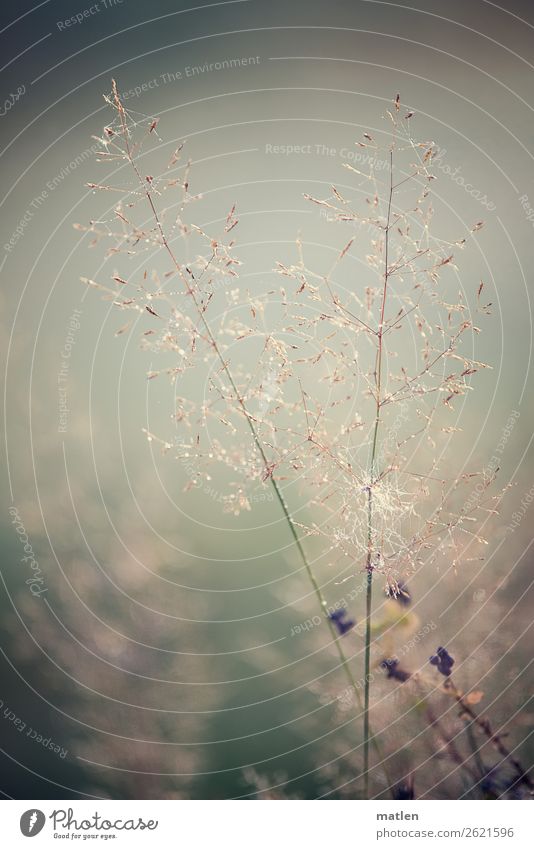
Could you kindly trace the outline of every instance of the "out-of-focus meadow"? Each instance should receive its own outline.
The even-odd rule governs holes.
[[[102,178],[95,139],[110,120],[100,98],[116,76],[134,120],[161,117],[143,163],[145,174],[160,174],[182,140],[188,139],[175,173],[181,182],[190,157],[191,220],[209,234],[220,233],[235,203],[238,277],[220,282],[213,295],[209,313],[243,379],[255,376],[252,410],[257,420],[287,395],[300,422],[329,397],[331,374],[320,361],[297,365],[299,381],[280,380],[280,358],[253,338],[239,340],[239,321],[261,322],[266,336],[287,320],[287,303],[297,304],[298,282],[276,272],[299,261],[300,244],[308,267],[324,278],[355,229],[302,197],[332,198],[332,185],[365,208],[368,187],[345,164],[367,173],[370,162],[362,133],[385,134],[383,115],[401,91],[403,113],[413,110],[414,132],[435,145],[434,226],[441,241],[452,240],[484,221],[445,274],[445,293],[455,305],[459,291],[478,329],[461,354],[488,364],[437,423],[445,428],[433,443],[421,436],[411,459],[428,469],[436,456],[444,477],[481,470],[499,498],[498,511],[486,513],[464,563],[444,549],[428,564],[423,556],[395,577],[406,581],[405,594],[387,596],[385,574],[375,575],[371,663],[371,720],[381,754],[371,749],[371,795],[412,794],[419,798],[524,798],[529,791],[495,741],[527,768],[532,764],[532,519],[532,404],[530,282],[531,229],[522,189],[531,164],[522,62],[496,45],[503,85],[490,82],[483,37],[473,32],[456,43],[461,60],[441,52],[455,25],[443,23],[437,37],[435,81],[426,77],[434,30],[418,16],[418,46],[363,33],[381,25],[413,40],[414,25],[400,6],[386,26],[368,4],[341,3],[309,12],[311,26],[340,26],[338,32],[299,29],[303,4],[272,6],[279,30],[270,31],[258,2],[200,18],[186,16],[182,41],[225,30],[201,50],[191,42],[157,52],[165,34],[160,24],[114,39],[121,55],[147,54],[93,80],[85,54],[67,85],[52,73],[43,81],[52,119],[28,96],[12,119],[23,140],[5,152],[16,190],[7,199],[9,231],[4,248],[2,346],[6,359],[6,483],[2,523],[2,688],[0,702],[4,795],[19,798],[361,798],[363,759],[362,715],[265,470],[253,466],[254,446],[244,417],[231,414],[228,423],[185,415],[181,396],[201,404],[216,393],[221,369],[209,353],[173,381],[153,371],[175,367],[177,352],[150,344],[151,313],[124,315],[80,278],[104,282],[125,273],[152,286],[170,270],[164,251],[153,251],[153,223],[145,210],[146,252],[106,254],[109,241],[94,234],[107,231],[116,197],[86,187]],[[310,486],[293,443],[281,427],[269,448],[284,466],[280,484],[329,607],[345,607],[357,625],[341,638],[361,698],[364,686],[365,560],[353,563],[334,543],[338,515],[340,536],[350,503],[320,504],[321,479]],[[368,284],[372,234],[361,228],[334,281],[348,299]],[[344,386],[330,415],[340,427],[369,416],[362,372]],[[444,645],[454,658],[453,681],[491,731],[473,723],[428,658]],[[200,476],[184,448],[184,431],[193,442],[198,431],[225,453]],[[494,9],[485,30],[521,50],[522,33]],[[309,346],[343,355],[348,338],[316,329]],[[422,399],[399,432],[411,435],[428,410]],[[387,361],[392,372],[420,346],[399,336],[399,360]],[[111,56],[93,33],[90,49],[107,68]],[[353,429],[354,452],[368,453],[368,433]],[[189,76],[186,67],[225,60],[227,66]],[[349,342],[363,361],[371,355],[364,339]],[[455,2],[449,13],[472,25],[468,10]],[[479,281],[492,309],[477,311]],[[433,511],[433,484],[417,510]],[[290,317],[305,328],[309,314],[294,308]],[[394,675],[380,664],[391,657],[400,660]],[[469,499],[481,478],[473,478],[460,497]],[[34,117],[42,130],[35,139],[26,128]],[[259,57],[257,62],[228,65],[237,56]],[[470,79],[462,69],[468,58],[478,68]],[[163,190],[156,200],[176,213]]]

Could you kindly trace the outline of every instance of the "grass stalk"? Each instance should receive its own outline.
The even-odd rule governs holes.
[[[323,615],[326,615],[327,603],[305,551],[290,511],[274,474],[258,432],[228,365],[206,318],[205,311],[172,249],[166,236],[149,184],[142,177],[137,165],[130,143],[125,111],[114,79],[112,83],[113,100],[118,113],[125,144],[126,158],[134,171],[147,200],[163,246],[192,299],[208,341],[220,362],[223,372],[228,380],[236,402],[246,421],[256,448],[264,466],[265,479],[269,480],[281,509]],[[354,693],[359,710],[363,710],[360,693],[338,634],[331,620],[326,616],[328,627],[336,648],[340,663],[351,689]],[[367,761],[366,775],[368,771],[368,750],[371,742],[381,763],[388,787],[392,786],[379,745],[370,727],[367,708],[365,724],[365,749]]]
[[[382,377],[383,343],[385,311],[388,289],[389,265],[389,239],[393,194],[393,149],[390,150],[389,191],[384,240],[384,267],[382,297],[379,324],[377,332],[377,349],[375,369],[375,398],[376,406],[372,445],[369,466],[369,480],[367,488],[368,507],[367,518],[366,600],[365,633],[364,686],[364,797],[369,799],[369,752],[371,736],[370,723],[370,664],[371,642],[373,574],[373,551],[374,547],[373,534],[373,487],[378,477],[376,465],[381,409]]]

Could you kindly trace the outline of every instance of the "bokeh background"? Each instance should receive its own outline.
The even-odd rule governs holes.
[[[194,214],[205,228],[218,225],[235,202],[239,211],[240,285],[260,296],[277,284],[275,261],[294,261],[298,234],[316,268],[328,268],[347,234],[303,200],[303,193],[328,195],[330,185],[351,185],[344,161],[363,132],[377,130],[396,93],[415,114],[417,136],[437,142],[442,155],[434,189],[442,223],[452,232],[484,219],[485,227],[462,255],[458,286],[474,291],[482,278],[494,309],[476,340],[475,357],[491,364],[456,411],[458,434],[450,460],[460,468],[481,467],[494,455],[512,415],[514,421],[501,455],[499,482],[512,484],[491,527],[484,561],[453,570],[423,569],[409,582],[419,623],[437,626],[414,647],[410,665],[420,666],[439,642],[450,646],[459,662],[458,684],[484,691],[482,704],[527,764],[531,764],[532,556],[532,320],[534,16],[529,2],[382,2],[378,0],[186,2],[48,2],[2,9],[2,155],[1,340],[5,375],[2,510],[1,657],[0,724],[3,795],[16,798],[125,798],[342,797],[355,795],[361,762],[361,719],[343,696],[344,683],[324,624],[292,636],[295,626],[316,614],[315,604],[274,501],[258,499],[239,517],[225,510],[224,481],[185,494],[187,470],[148,443],[141,428],[168,432],[173,388],[165,382],[146,382],[151,357],[139,348],[138,334],[115,336],[123,318],[79,282],[82,276],[99,279],[105,258],[74,225],[104,216],[113,200],[86,187],[100,176],[91,149],[108,118],[103,98],[115,76],[131,110],[158,117],[164,158],[186,138],[193,190],[204,195]],[[401,691],[380,680],[373,695],[375,721],[398,776],[413,768],[410,749],[420,747],[419,796],[461,796],[462,783],[411,718],[394,722],[408,710]],[[9,508],[17,510],[40,570],[42,595],[31,593],[29,568]],[[359,584],[337,586],[319,547],[311,546],[325,593],[334,602]],[[346,645],[358,676],[364,667],[360,641],[355,633]],[[306,513],[306,493],[288,486],[287,495]],[[361,620],[364,599],[356,593],[350,611]],[[306,152],[286,154],[275,146],[303,146]],[[65,344],[70,357],[58,393]],[[381,793],[380,772],[373,770],[374,793]]]

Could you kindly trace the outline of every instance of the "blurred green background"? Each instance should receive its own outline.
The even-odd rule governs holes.
[[[315,604],[275,502],[259,500],[238,517],[224,510],[225,480],[215,478],[212,492],[183,492],[188,473],[146,440],[141,428],[172,435],[173,386],[164,381],[146,382],[152,359],[139,348],[137,333],[114,336],[124,319],[80,283],[80,276],[103,279],[119,267],[72,225],[105,216],[113,199],[86,189],[100,175],[89,148],[108,119],[102,97],[116,77],[130,109],[158,117],[163,159],[185,138],[192,163],[191,191],[203,193],[194,220],[208,229],[222,220],[235,202],[239,213],[236,252],[243,264],[238,285],[261,295],[280,283],[273,265],[296,260],[295,239],[299,233],[312,267],[328,269],[346,234],[303,200],[303,192],[325,197],[332,185],[351,186],[351,174],[341,166],[363,132],[376,130],[396,93],[416,113],[416,134],[439,145],[443,155],[434,188],[438,224],[445,238],[482,219],[486,226],[462,254],[457,287],[473,293],[482,278],[494,309],[476,340],[475,357],[492,365],[458,409],[453,464],[481,468],[494,453],[512,411],[520,412],[502,455],[500,484],[513,484],[491,529],[485,564],[469,564],[458,574],[422,569],[410,584],[420,624],[436,622],[439,643],[450,644],[461,665],[458,680],[464,688],[477,684],[496,725],[509,722],[510,739],[530,764],[531,623],[532,349],[531,303],[534,188],[532,160],[533,63],[531,5],[515,0],[503,9],[487,2],[283,2],[175,3],[104,3],[70,27],[63,22],[90,7],[70,2],[23,4],[3,12],[3,95],[11,104],[2,116],[2,348],[5,364],[5,427],[2,520],[2,792],[8,797],[221,798],[275,794],[300,798],[354,796],[361,764],[361,721],[340,696],[346,687],[323,625],[291,637],[293,627],[316,614]],[[408,740],[421,743],[421,791],[437,797],[461,793],[458,776],[432,786],[437,764],[431,740],[420,740],[413,716],[394,722],[408,708],[382,679],[375,687],[375,720],[398,775],[409,767]],[[48,591],[38,598],[25,582],[31,574],[8,511],[17,508]],[[312,541],[309,547],[327,597],[334,602],[359,583],[337,586],[324,551]],[[68,416],[62,422],[58,384],[66,341],[71,350],[64,378]],[[354,633],[345,643],[358,677],[364,668],[360,641]],[[413,666],[420,665],[435,648],[433,633],[413,650]],[[288,483],[286,496],[306,514],[306,494]],[[26,734],[30,727],[68,753],[62,756]],[[286,155],[272,148],[302,145],[307,152]],[[362,620],[363,597],[351,602],[351,614]],[[514,533],[505,532],[517,510],[523,517]],[[379,770],[373,770],[374,792],[381,791]]]

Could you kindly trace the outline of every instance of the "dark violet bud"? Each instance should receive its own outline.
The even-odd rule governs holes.
[[[342,636],[351,630],[355,625],[355,621],[349,618],[346,609],[340,608],[341,609],[335,610],[328,614],[329,618],[335,626],[339,634]]]
[[[392,795],[395,800],[411,800],[415,798],[414,779],[410,776],[408,778],[400,782],[392,788]]]
[[[329,613],[329,618],[333,621],[339,621],[346,617],[347,612],[344,608],[340,608]]]
[[[446,677],[450,677],[452,670],[452,666],[454,665],[455,661],[445,648],[440,646],[436,649],[436,654],[430,657],[430,664],[437,666],[439,672]]]
[[[393,677],[395,670],[398,665],[399,661],[396,659],[384,659],[380,665],[387,673],[387,678]]]
[[[348,619],[342,622],[338,622],[337,625],[340,635],[343,635],[354,628],[355,624],[355,621],[351,619]]]
[[[387,658],[382,661],[380,665],[387,673],[387,678],[392,678],[403,683],[410,678],[410,673],[399,667],[399,660],[394,658]]]

